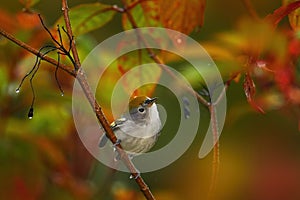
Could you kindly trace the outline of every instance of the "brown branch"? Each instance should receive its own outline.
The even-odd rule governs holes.
[[[62,0],[62,9],[65,22],[67,30],[68,35],[72,38],[73,37],[73,33],[72,30],[69,16],[68,12],[69,10],[67,2],[67,0]],[[75,42],[75,41],[73,38],[71,45],[71,49],[75,62],[75,70],[77,70],[79,69],[81,65],[78,54]]]
[[[139,174],[132,162],[129,158],[127,154],[119,143],[117,143],[117,139],[110,126],[102,110],[91,91],[91,89],[87,81],[85,74],[81,68],[80,68],[76,77],[92,107],[94,108],[94,111],[98,120],[101,124],[106,133],[107,137],[111,140],[112,143],[116,145],[117,148],[116,148],[124,163],[131,173],[133,177],[136,177],[135,181],[136,181],[147,200],[153,200],[155,199],[149,188]]]
[[[17,39],[13,36],[2,29],[0,27],[0,34],[9,40],[21,47],[35,55],[39,57],[40,57],[40,59],[48,62],[49,63],[59,67],[62,70],[66,72],[72,76],[75,77],[76,75],[72,67],[59,63],[54,59],[48,56],[46,56],[41,53],[37,50],[23,42]]]
[[[135,180],[137,184],[138,184],[146,199],[151,200],[155,200],[155,199],[152,193],[129,158],[126,152],[122,148],[121,144],[117,143],[117,139],[108,122],[100,106],[96,100],[88,83],[84,71],[80,67],[80,62],[75,45],[75,41],[73,41],[71,48],[78,71],[76,78],[81,86],[87,98],[95,113],[98,120],[101,124],[106,133],[107,137],[111,140],[112,143],[116,145],[116,148],[122,160],[131,173],[133,177],[136,177]],[[67,0],[62,0],[62,8],[65,21],[68,34],[72,37],[72,30],[68,13],[68,9]]]

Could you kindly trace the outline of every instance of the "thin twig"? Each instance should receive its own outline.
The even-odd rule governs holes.
[[[66,55],[72,63],[74,67],[76,64],[73,58],[70,53],[70,51],[65,48],[63,43],[62,40],[62,36],[60,30],[59,25],[57,26],[57,30],[59,37],[60,41],[56,40],[52,33],[51,32],[46,25],[45,25],[43,20],[40,14],[38,14],[38,16],[43,27],[51,38],[53,42],[57,45],[56,49],[57,49],[59,53],[60,50],[62,55]],[[73,38],[70,37],[68,33],[66,33],[69,39],[71,45],[72,41],[73,43]]]
[[[39,50],[35,49],[32,47],[21,41],[17,39],[13,36],[2,29],[0,27],[0,35],[4,36],[4,37],[21,47],[28,51],[37,56],[42,60],[46,61],[49,63],[59,67],[61,69],[69,74],[74,77],[76,75],[73,69],[69,66],[59,63],[54,59],[48,56],[43,55]]]
[[[123,149],[120,143],[117,142],[117,139],[108,122],[100,106],[96,100],[88,83],[86,76],[84,72],[80,66],[80,61],[76,49],[75,42],[72,42],[71,50],[73,54],[75,62],[77,66],[76,68],[78,71],[76,78],[81,86],[89,102],[93,109],[96,114],[98,120],[101,124],[106,133],[107,137],[111,140],[112,143],[116,145],[116,148],[124,163],[131,173],[133,177],[136,177],[135,180],[137,184],[138,184],[146,199],[151,200],[155,199],[151,191],[142,178],[125,151]],[[69,17],[68,10],[67,0],[62,0],[62,9],[66,25],[67,33],[72,37],[72,30]]]
[[[54,72],[55,76],[55,79],[58,87],[60,91],[62,96],[64,95],[64,92],[59,82],[58,77],[58,66],[60,62],[60,54],[61,53],[57,52],[57,58],[58,64],[55,69],[55,74]]]

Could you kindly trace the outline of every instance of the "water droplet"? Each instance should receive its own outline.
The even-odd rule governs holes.
[[[31,119],[33,118],[33,108],[31,107],[28,113],[28,118]]]
[[[64,93],[61,93],[61,96],[64,96]]]
[[[177,38],[176,41],[179,45],[180,44],[182,43],[182,39],[181,38]]]
[[[18,88],[14,91],[18,94],[20,91],[20,89]]]
[[[132,175],[130,175],[129,179],[133,179],[135,177]]]

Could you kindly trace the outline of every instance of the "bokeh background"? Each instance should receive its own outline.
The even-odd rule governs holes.
[[[135,182],[129,179],[129,174],[113,171],[97,161],[88,153],[79,139],[72,119],[71,96],[73,78],[60,70],[58,77],[65,92],[65,96],[61,96],[54,78],[54,67],[43,62],[33,81],[36,95],[34,118],[30,120],[26,117],[33,97],[28,80],[24,82],[19,94],[14,93],[23,76],[32,68],[35,57],[0,36],[0,199],[21,199],[25,200],[38,199],[60,199],[64,200],[79,199],[143,199]],[[272,80],[271,75],[257,77],[257,100],[265,111],[265,115],[258,112],[247,102],[243,87],[243,78],[237,79],[230,84],[227,93],[227,118],[220,140],[220,152],[219,177],[214,195],[216,199],[233,200],[283,200],[300,200],[300,162],[299,103],[287,100],[283,91]],[[271,52],[276,56],[279,50],[288,51],[286,45],[291,34],[296,35],[297,31],[292,31],[287,16],[282,20],[274,34],[258,22],[251,21],[248,10],[241,0],[227,0],[223,1],[211,0],[206,3],[204,25],[191,33],[190,36],[208,48],[209,53],[216,55],[216,62],[226,81],[233,73],[244,68],[236,54],[240,53],[242,44],[248,45],[247,40],[261,42],[261,38],[271,38],[271,43],[276,46],[275,50],[267,45],[265,52]],[[201,123],[198,134],[192,145],[180,159],[163,169],[142,175],[157,199],[189,199],[194,200],[205,199],[209,190],[213,159],[211,154],[201,160],[197,157],[209,120],[209,111],[201,105]],[[51,42],[37,19],[27,12],[22,12],[24,6],[16,0],[1,2],[0,11],[0,27],[21,40],[37,48]],[[109,37],[122,31],[122,15],[117,13],[109,23],[97,30],[76,38],[81,60],[100,42]],[[33,12],[41,13],[47,25],[51,28],[61,16],[61,5],[59,1],[40,1],[32,8]],[[176,130],[179,111],[175,110],[168,119],[156,148],[161,147],[172,139]],[[281,1],[266,1],[252,0],[253,5],[261,19],[282,5]],[[168,111],[178,104],[170,92],[166,91],[158,86],[153,95],[159,96],[159,102]],[[72,0],[68,2],[70,7],[93,1]],[[169,64],[176,69],[184,71],[179,61],[173,61]],[[118,0],[107,0],[100,3],[122,5]],[[299,66],[297,62],[293,73],[296,81],[299,74]],[[194,85],[198,91],[204,90],[200,85]],[[225,53],[231,54],[227,60]],[[269,78],[269,83],[264,81]]]

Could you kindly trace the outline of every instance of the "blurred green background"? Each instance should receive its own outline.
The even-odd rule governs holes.
[[[143,199],[135,182],[129,179],[129,174],[121,172],[114,172],[94,159],[85,149],[77,135],[72,118],[71,97],[73,78],[60,70],[58,77],[66,94],[61,97],[54,78],[54,68],[44,62],[33,81],[36,93],[35,114],[32,120],[26,119],[31,102],[32,95],[28,81],[25,81],[20,93],[16,95],[15,90],[22,78],[33,65],[35,57],[0,36],[0,185],[0,199],[63,199]],[[273,104],[266,108],[266,114],[257,113],[248,103],[243,90],[243,82],[239,81],[231,84],[226,95],[228,104],[226,122],[220,138],[220,168],[217,188],[214,193],[216,199],[233,200],[280,200],[300,200],[300,141],[298,116],[299,106],[272,99]],[[212,167],[212,153],[202,160],[197,157],[209,120],[209,111],[201,105],[201,123],[199,132],[192,145],[182,157],[164,169],[142,175],[158,199],[189,199],[194,200],[205,199],[209,189]],[[225,0],[221,2],[216,0],[206,1],[205,19],[203,27],[191,33],[191,37],[202,43],[215,42],[218,34],[237,30],[237,24],[244,18],[250,17],[242,1]],[[46,36],[38,27],[27,28],[19,14],[23,7],[17,0],[2,2],[0,7],[1,27],[9,31],[13,31],[13,35],[37,48],[41,47]],[[117,13],[112,21],[100,29],[78,38],[77,42],[81,60],[100,42],[109,37],[122,31],[121,14]],[[34,11],[41,13],[47,25],[52,26],[61,15],[61,5],[59,1],[41,1],[34,6]],[[281,6],[281,1],[262,1],[256,0],[252,3],[262,18]],[[169,117],[157,146],[164,146],[173,136],[175,115]],[[159,103],[169,110],[176,104],[168,93],[159,88],[153,94],[159,97]],[[70,7],[92,1],[73,0],[68,2]],[[284,19],[280,25],[284,30],[289,28],[288,19]],[[116,0],[106,0],[101,3],[122,5]],[[11,24],[8,15],[14,20],[15,24]],[[253,31],[253,27],[249,27],[249,32]],[[271,94],[264,91],[263,95]],[[258,97],[260,91],[258,85]]]

